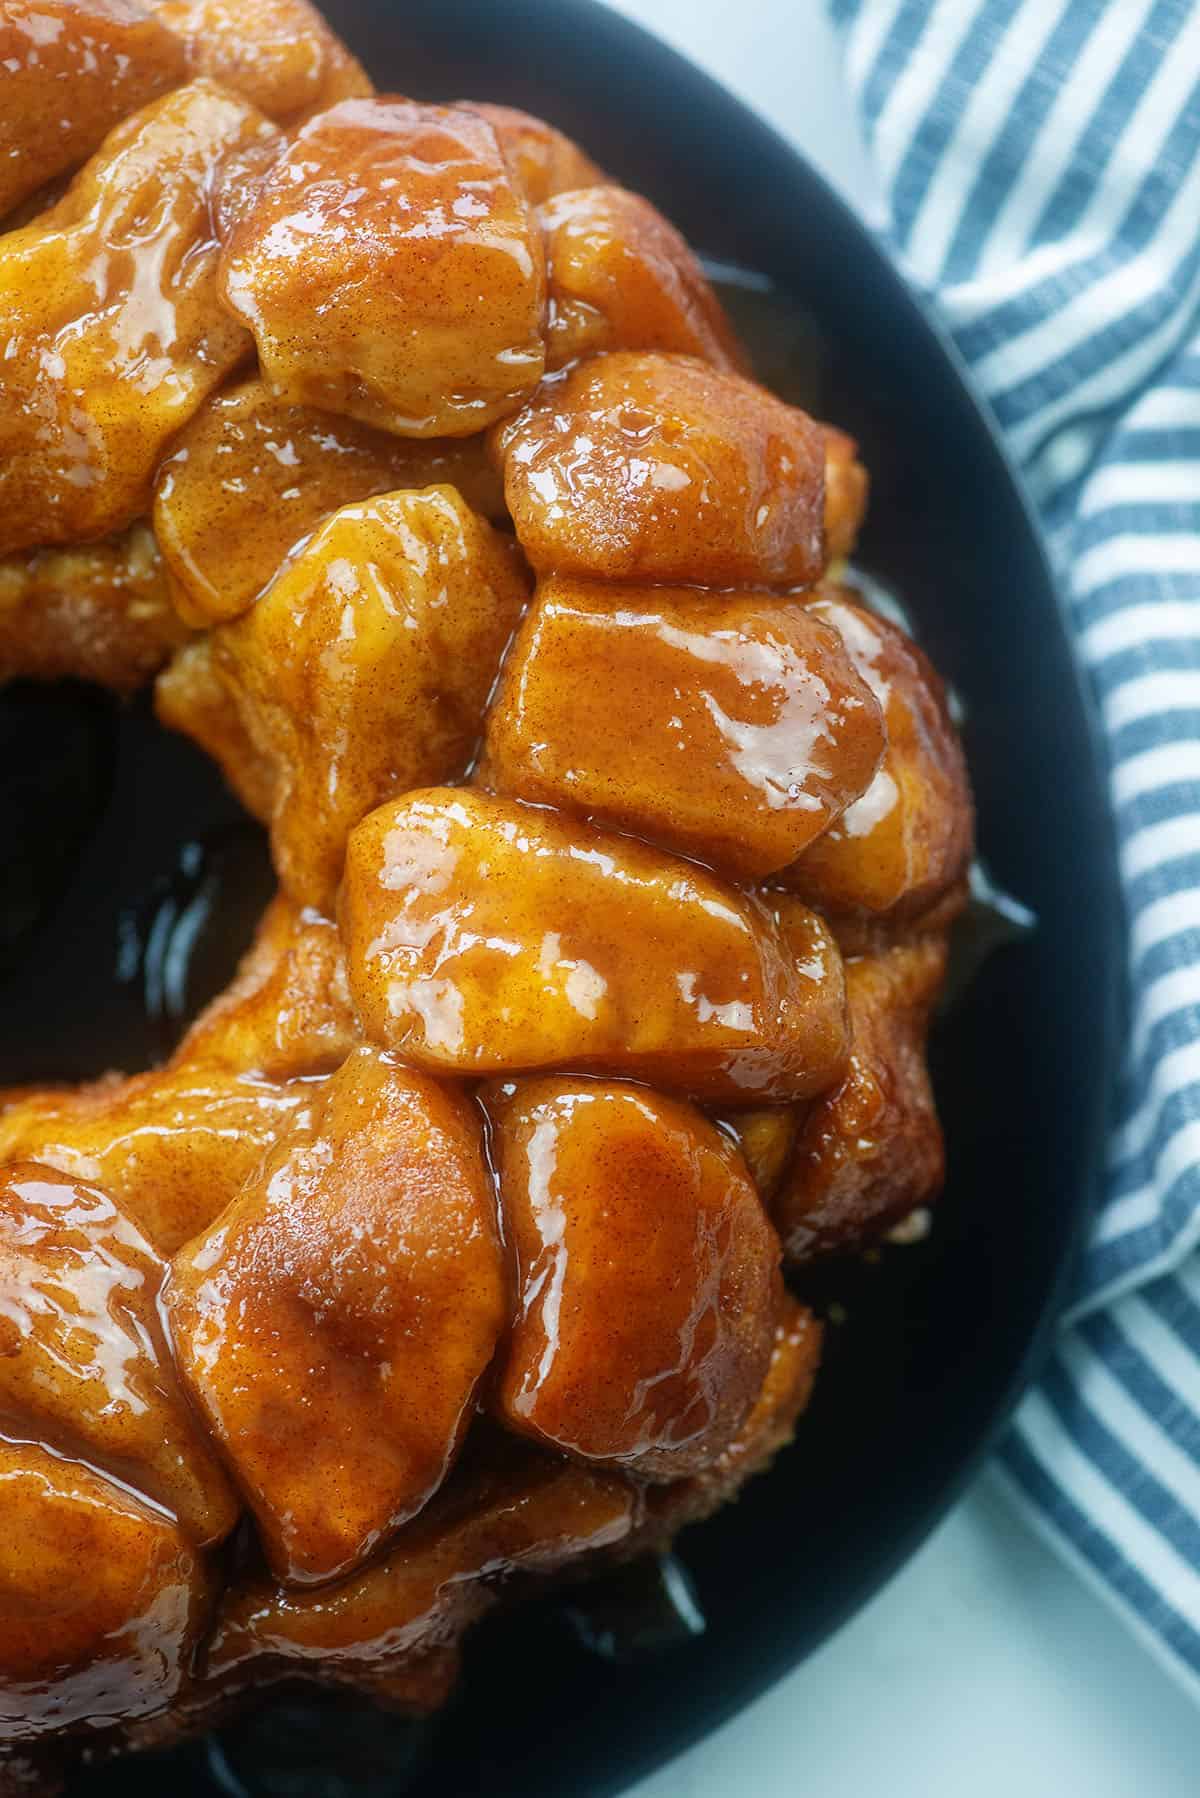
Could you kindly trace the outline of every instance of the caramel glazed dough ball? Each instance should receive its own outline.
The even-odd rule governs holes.
[[[782,1279],[868,1246],[938,1194],[944,1159],[924,1048],[972,846],[971,794],[940,682],[919,650],[844,583],[868,490],[853,440],[758,387],[725,312],[679,232],[550,124],[484,101],[435,106],[384,94],[306,0],[0,0],[0,679],[86,677],[126,694],[155,676],[158,717],[200,744],[269,833],[280,889],[238,971],[160,1068],[0,1096],[0,1792],[50,1791],[80,1763],[201,1731],[279,1681],[324,1681],[420,1714],[447,1698],[464,1629],[502,1598],[655,1550],[729,1498],[789,1440],[817,1373],[822,1326]]]

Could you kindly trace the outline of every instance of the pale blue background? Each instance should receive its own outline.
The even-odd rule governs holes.
[[[986,1475],[910,1564],[871,1605],[807,1664],[711,1739],[637,1789],[636,1798],[998,1798],[1196,1798],[1200,1790],[1200,1715],[1127,1630],[1033,1535]],[[619,9],[668,38],[760,110],[869,215],[874,203],[868,167],[853,126],[821,0],[610,0]],[[801,1543],[790,1576],[804,1579]]]

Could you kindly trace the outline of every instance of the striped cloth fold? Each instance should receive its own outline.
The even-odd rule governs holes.
[[[1200,0],[827,0],[843,36],[845,65],[887,205],[889,245],[948,328],[1000,424],[1042,518],[1080,656],[1089,672],[1105,736],[1128,916],[1131,1026],[1105,1187],[1054,1356],[999,1452],[1004,1478],[1066,1557],[1111,1597],[1139,1633],[1200,1694]]]

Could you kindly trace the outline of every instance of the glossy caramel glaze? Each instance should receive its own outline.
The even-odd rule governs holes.
[[[539,574],[722,587],[800,585],[816,580],[824,568],[824,438],[815,422],[749,381],[689,357],[619,352],[597,356],[546,380],[528,406],[493,434],[493,446],[503,468],[507,503],[524,553]]]
[[[641,1513],[638,1495],[625,1481],[501,1439],[493,1442],[486,1462],[479,1455],[402,1535],[392,1553],[350,1579],[316,1593],[282,1589],[263,1579],[249,1584],[227,1603],[215,1634],[209,1665],[217,1678],[249,1661],[265,1661],[297,1671],[307,1664],[344,1673],[361,1672],[375,1677],[455,1634],[494,1600],[497,1580],[518,1571],[546,1573],[586,1555],[614,1549],[627,1540]]]
[[[307,1114],[319,1096],[320,1081],[278,1081],[189,1062],[125,1078],[110,1076],[82,1088],[26,1094],[0,1112],[0,1164],[31,1160],[97,1186],[108,1194],[160,1254],[169,1255],[222,1213],[290,1120]]]
[[[253,817],[266,822],[271,816],[277,794],[277,771],[273,760],[253,742],[235,698],[217,666],[213,633],[192,640],[176,653],[158,675],[154,689],[154,710],[161,724],[191,738],[218,765],[234,793]]]
[[[481,780],[516,797],[589,816],[710,863],[737,878],[754,879],[787,866],[870,786],[886,746],[880,706],[851,662],[840,636],[795,600],[754,593],[731,595],[550,579],[542,583],[508,659],[489,713]]]
[[[315,1678],[418,1713],[447,1699],[466,1626],[500,1599],[658,1549],[729,1498],[787,1441],[812,1388],[822,1326],[780,1288],[778,1226],[793,1264],[868,1243],[936,1192],[943,1160],[923,1050],[972,840],[969,788],[939,681],[906,636],[835,585],[863,522],[868,482],[854,442],[741,377],[742,353],[691,249],[646,200],[614,185],[555,127],[503,107],[372,97],[369,78],[304,0],[164,0],[150,20],[135,0],[0,2],[0,51],[15,19],[48,21],[45,52],[13,64],[11,132],[28,148],[0,249],[0,676],[80,674],[126,692],[157,670],[156,711],[217,759],[246,807],[269,825],[280,889],[233,981],[194,1021],[166,1066],[77,1088],[0,1093],[0,1791],[47,1791],[79,1766],[219,1724],[271,1682]],[[69,81],[77,106],[52,154],[44,128]],[[103,28],[130,48],[93,67]]]
[[[20,1743],[113,1718],[132,1721],[163,1712],[183,1687],[185,1666],[211,1604],[211,1575],[172,1518],[79,1463],[60,1458],[34,1445],[0,1443],[0,1504],[4,1518],[0,1546],[0,1743]]]
[[[973,808],[962,745],[949,715],[941,681],[920,649],[898,628],[836,589],[812,602],[813,613],[838,630],[857,669],[876,696],[887,724],[888,747],[875,779],[862,796],[779,879],[822,910],[913,917],[963,881],[973,849]]]
[[[223,180],[237,180],[239,154],[251,152],[273,128],[248,106],[206,82],[195,82],[155,102],[114,130],[58,203],[25,228],[0,237],[0,339],[6,344],[0,417],[0,554],[48,543],[70,543],[118,531],[148,511],[155,465],[171,434],[185,424],[210,390],[252,349],[249,337],[219,302],[213,194]]]
[[[549,302],[547,322],[547,368],[558,369],[582,356],[605,350],[672,351],[695,355],[719,368],[745,370],[748,365],[731,326],[698,261],[679,232],[643,197],[616,186],[592,185],[558,193],[539,208],[537,217],[545,237]]]
[[[277,399],[263,380],[243,380],[213,396],[178,437],[158,473],[153,513],[154,530],[165,557],[172,596],[178,612],[197,625],[222,623],[243,614],[266,588],[287,558],[323,521],[342,506],[393,490],[445,483],[457,488],[473,508],[494,519],[504,515],[501,485],[484,450],[482,437],[457,440],[405,441],[352,420]]]
[[[185,79],[186,65],[181,45],[146,8],[129,0],[0,0],[0,220],[47,182],[85,161],[109,131],[134,110]]]
[[[797,1419],[808,1404],[820,1362],[824,1328],[811,1311],[786,1293],[780,1308],[769,1365],[757,1398],[732,1442],[709,1465],[690,1478],[646,1491],[646,1516],[638,1547],[667,1546],[680,1528],[709,1515],[739,1489],[746,1479],[767,1468],[773,1456],[791,1440]]]
[[[944,982],[948,951],[944,935],[917,937],[874,955],[851,958],[845,965],[852,1034],[850,1063],[842,1083],[819,1100],[799,1119],[797,1139],[787,1174],[771,1205],[790,1262],[805,1263],[821,1255],[858,1249],[910,1212],[938,1197],[944,1174],[944,1148],[925,1057],[925,1042],[931,1008]]]
[[[250,211],[234,231],[222,263],[227,304],[254,332],[264,373],[282,397],[340,412],[408,436],[469,435],[513,411],[543,372],[544,261],[540,237],[491,127],[477,114],[394,99],[347,100],[308,123],[267,177]]]
[[[454,488],[432,487],[419,492],[395,493],[342,509],[315,533],[246,616],[212,633],[214,669],[230,696],[256,759],[272,770],[270,821],[274,860],[282,885],[296,901],[332,913],[349,831],[374,807],[405,789],[463,774],[474,755],[496,669],[527,597],[524,573],[509,543],[469,510]],[[218,741],[205,742],[193,718],[190,732],[221,758],[227,739],[223,726]]]
[[[19,677],[53,680],[78,677],[121,692],[129,692],[141,686],[191,634],[172,606],[158,546],[148,526],[140,522],[114,538],[83,546],[35,550],[0,557],[0,682]]]
[[[514,177],[531,206],[540,205],[561,191],[582,188],[605,180],[602,172],[571,139],[545,121],[518,109],[494,103],[465,100],[457,103],[457,107],[480,114],[494,130]]]
[[[641,1088],[553,1076],[485,1088],[506,1238],[515,1263],[516,1311],[491,1403],[507,1425],[588,1461],[616,1462],[649,1479],[677,1479],[711,1462],[732,1440],[762,1385],[771,1354],[778,1306],[779,1245],[736,1150],[693,1108]]]
[[[298,907],[279,894],[264,912],[254,939],[230,985],[199,1014],[185,1035],[172,1060],[175,1068],[202,1065],[236,1074],[257,1074],[274,1081],[334,1071],[346,1058],[358,1040],[339,934],[334,924],[311,909]]]
[[[411,794],[370,814],[351,835],[340,912],[351,992],[367,1037],[432,1071],[508,1074],[556,1067],[633,1076],[692,1093],[744,1103],[818,1093],[839,1076],[846,1049],[841,957],[818,918],[798,907],[783,923],[775,913],[696,866],[551,812],[467,790],[433,789]]]
[[[264,1579],[249,1582],[228,1598],[209,1653],[209,1673],[217,1693],[252,1669],[256,1682],[308,1670],[375,1688],[389,1677],[405,1702],[419,1709],[444,1701],[444,1648],[501,1595],[501,1582],[568,1573],[577,1579],[607,1559],[624,1559],[667,1544],[678,1528],[712,1513],[787,1442],[809,1397],[820,1354],[821,1328],[811,1313],[786,1296],[782,1301],[765,1380],[735,1438],[702,1474],[646,1489],[615,1473],[579,1466],[515,1440],[478,1431],[475,1447],[423,1514],[403,1530],[389,1556],[342,1583],[311,1593],[283,1589]]]
[[[343,99],[371,95],[374,90],[365,71],[307,0],[156,0],[156,18],[181,41],[192,75],[208,77],[249,102],[269,117],[292,128]]]
[[[842,562],[853,553],[866,511],[869,494],[868,472],[858,458],[858,447],[853,437],[827,424],[823,428],[825,443],[825,523],[826,551],[830,564]]]
[[[241,1509],[180,1389],[162,1335],[156,1304],[167,1266],[133,1224],[101,1190],[28,1162],[0,1171],[0,1437],[19,1442],[32,1441],[88,1463],[134,1489],[140,1489],[177,1518],[197,1546],[210,1546],[230,1533]]]
[[[253,208],[264,183],[289,141],[288,135],[265,120],[259,135],[227,161],[212,191],[210,200],[213,234],[219,246],[226,244],[237,227]],[[242,364],[249,367],[253,358],[245,357]]]
[[[176,1256],[163,1299],[180,1370],[255,1514],[273,1571],[290,1584],[321,1583],[352,1571],[424,1504],[441,1482],[462,1437],[477,1383],[491,1360],[504,1319],[505,1292],[492,1189],[483,1158],[480,1118],[448,1090],[365,1047],[354,1051],[325,1086],[310,1119],[293,1123],[227,1212]]]

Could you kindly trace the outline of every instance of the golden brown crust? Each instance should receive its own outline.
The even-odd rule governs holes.
[[[579,814],[708,863],[735,879],[758,879],[789,865],[862,794],[874,777],[886,747],[882,716],[875,697],[852,665],[839,635],[790,597],[549,579],[541,583],[511,650],[489,710],[479,782],[519,798]]]
[[[165,1713],[184,1685],[185,1669],[211,1607],[214,1584],[209,1570],[172,1518],[78,1462],[66,1461],[33,1444],[0,1442],[0,1489],[6,1524],[0,1538],[0,1741],[16,1745],[114,1715],[132,1721]]]
[[[241,1509],[178,1384],[156,1309],[166,1265],[126,1215],[100,1190],[44,1167],[21,1163],[0,1170],[0,1312],[3,1322],[0,1362],[0,1414],[6,1436],[37,1439],[142,1492],[178,1518],[193,1544],[212,1548],[231,1532]]]
[[[493,1384],[492,1409],[510,1428],[584,1459],[625,1466],[642,1478],[671,1481],[709,1465],[732,1441],[762,1385],[770,1358],[778,1303],[778,1245],[753,1186],[726,1139],[693,1108],[638,1087],[551,1077],[485,1088],[506,1238],[515,1268],[515,1315]]]
[[[475,1109],[446,1089],[365,1047],[356,1049],[324,1086],[310,1113],[281,1130],[278,1143],[212,1227],[176,1254],[162,1300],[180,1374],[247,1500],[273,1572],[288,1585],[318,1585],[353,1572],[422,1509],[443,1481],[465,1431],[476,1388],[496,1349],[506,1302],[493,1195],[484,1160],[481,1121]]]
[[[739,1148],[764,1204],[769,1204],[780,1184],[791,1160],[803,1107],[788,1106],[780,1108],[719,1113],[715,1120]]]
[[[207,82],[196,81],[156,101],[114,129],[55,206],[22,229],[0,237],[0,329],[6,342],[5,405],[0,414],[0,555],[48,544],[78,543],[121,531],[148,511],[155,466],[170,437],[251,350],[251,339],[220,303],[213,199],[235,158],[274,132],[259,113]]]
[[[422,1517],[405,1528],[390,1555],[343,1583],[314,1594],[286,1591],[260,1576],[228,1596],[206,1661],[213,1702],[227,1682],[252,1668],[258,1681],[310,1670],[335,1681],[390,1683],[404,1705],[420,1713],[444,1700],[447,1658],[466,1627],[501,1596],[595,1573],[610,1559],[626,1559],[669,1543],[679,1529],[712,1513],[784,1446],[808,1401],[820,1356],[822,1330],[811,1312],[785,1297],[774,1332],[769,1365],[758,1397],[734,1439],[703,1474],[646,1489],[626,1475],[573,1464],[536,1447],[481,1430],[473,1451]]]
[[[305,543],[247,615],[211,633],[212,666],[265,778],[273,856],[281,884],[295,901],[332,915],[349,833],[371,811],[404,789],[464,775],[473,758],[501,657],[527,598],[526,576],[510,544],[468,508],[455,488],[436,486],[419,491],[391,493],[339,510]],[[212,751],[228,765],[244,759],[225,712],[192,713],[186,726],[194,737],[212,720]]]
[[[857,603],[845,589],[834,588],[813,600],[811,610],[840,632],[853,662],[884,710],[888,746],[871,787],[777,880],[832,916],[885,917],[907,925],[964,882],[973,849],[974,825],[973,803],[961,741],[950,716],[943,683],[919,647],[895,625]]]
[[[943,1159],[923,1049],[971,845],[970,790],[941,684],[906,636],[832,585],[863,521],[868,481],[853,441],[742,378],[743,354],[693,252],[646,200],[614,185],[554,127],[503,107],[384,98],[305,0],[165,0],[150,21],[134,0],[80,0],[53,56],[18,69],[16,127],[29,147],[22,220],[0,237],[0,315],[11,404],[0,418],[0,674],[82,675],[127,692],[157,670],[157,715],[207,750],[269,833],[280,889],[231,985],[195,1020],[165,1067],[0,1098],[0,1791],[49,1790],[62,1769],[220,1724],[272,1682],[329,1681],[416,1713],[445,1701],[466,1627],[492,1605],[657,1549],[728,1499],[787,1442],[816,1374],[822,1327],[781,1290],[779,1226],[793,1264],[863,1245],[937,1190]],[[47,84],[66,78],[100,20],[131,57],[78,87],[79,117],[56,162],[41,155]],[[0,47],[24,6],[0,0]]]
[[[825,443],[825,521],[826,552],[830,564],[840,564],[852,555],[866,513],[869,494],[869,475],[858,457],[858,447],[853,437],[827,424],[823,428]]]
[[[250,1665],[257,1674],[311,1668],[332,1679],[394,1681],[413,1665],[424,1673],[428,1655],[453,1643],[469,1623],[495,1602],[498,1578],[553,1573],[581,1558],[612,1551],[626,1542],[643,1512],[638,1488],[618,1475],[579,1467],[530,1446],[490,1437],[485,1451],[453,1478],[423,1516],[407,1527],[391,1554],[331,1589],[311,1594],[285,1590],[266,1579],[252,1580],[227,1600],[207,1660],[214,1684]]]
[[[231,983],[195,1018],[171,1060],[174,1067],[201,1065],[240,1074],[258,1074],[274,1080],[332,1072],[345,1060],[360,1039],[350,998],[340,937],[335,924],[310,909],[298,908],[281,893],[266,908],[252,944]]]
[[[154,686],[154,710],[161,724],[191,738],[218,765],[232,790],[251,815],[265,823],[271,816],[277,789],[276,771],[271,761],[258,750],[246,728],[234,698],[218,671],[212,632],[185,644],[160,672]]]
[[[945,979],[948,947],[944,935],[929,934],[845,963],[851,1027],[851,1062],[842,1084],[812,1105],[802,1120],[786,1178],[771,1202],[789,1262],[800,1265],[824,1254],[857,1250],[907,1214],[937,1198],[944,1175],[944,1147],[924,1055],[929,1014]]]
[[[47,680],[79,678],[125,693],[142,686],[189,637],[189,629],[173,608],[156,541],[147,526],[139,522],[117,537],[93,544],[21,552],[0,558],[0,683],[19,677]]]
[[[545,237],[549,306],[546,327],[548,369],[558,369],[584,355],[607,350],[667,351],[695,355],[719,368],[748,373],[748,363],[721,304],[684,238],[641,196],[615,186],[591,185],[558,193],[538,209],[537,218]]]
[[[782,1303],[771,1359],[761,1390],[738,1435],[715,1462],[692,1478],[647,1493],[647,1512],[637,1549],[668,1545],[681,1528],[704,1519],[734,1497],[747,1479],[765,1470],[792,1438],[797,1421],[807,1407],[821,1359],[823,1327],[811,1310],[786,1295]]]
[[[319,1091],[320,1081],[275,1079],[187,1062],[129,1077],[109,1076],[75,1089],[45,1090],[28,1093],[0,1114],[0,1164],[32,1161],[95,1185],[116,1202],[160,1254],[168,1256],[217,1217],[234,1198],[288,1120],[309,1110]]]
[[[615,352],[596,356],[546,380],[523,411],[493,431],[493,449],[503,467],[507,504],[523,551],[536,572],[585,579],[723,587],[797,587],[818,580],[824,568],[824,439],[818,424],[752,382],[683,355]]]
[[[268,175],[251,209],[232,233],[222,264],[223,291],[229,308],[254,334],[264,373],[282,398],[339,412],[408,437],[469,436],[516,409],[543,370],[544,254],[524,194],[516,186],[492,128],[475,113],[384,98],[343,101],[305,126]],[[408,203],[396,207],[397,187]]]
[[[192,75],[207,77],[234,92],[270,118],[291,128],[346,98],[369,96],[375,91],[366,72],[306,0],[156,0],[155,16],[181,44]]]
[[[0,67],[3,71],[3,105],[0,109],[0,222],[13,226],[12,211],[46,183],[79,165],[97,148],[108,131],[135,110],[186,79],[184,50],[170,32],[135,0],[0,0]]]
[[[841,956],[817,915],[782,895],[773,910],[695,865],[549,811],[461,788],[419,790],[368,815],[351,835],[340,909],[350,988],[366,1037],[433,1072],[479,1076],[571,1068],[643,1080],[716,1101],[752,1104],[810,1096],[836,1081],[847,1051]]]
[[[500,484],[480,438],[405,441],[357,422],[279,399],[260,377],[240,381],[211,397],[177,438],[156,479],[153,522],[176,609],[197,626],[220,624],[245,613],[310,534],[342,506],[393,491],[442,484],[454,486],[474,509],[495,520],[505,515]]]
[[[571,139],[546,121],[518,109],[490,102],[465,100],[457,103],[460,108],[477,113],[492,127],[517,181],[531,206],[539,206],[563,190],[583,188],[605,180],[602,172]]]

